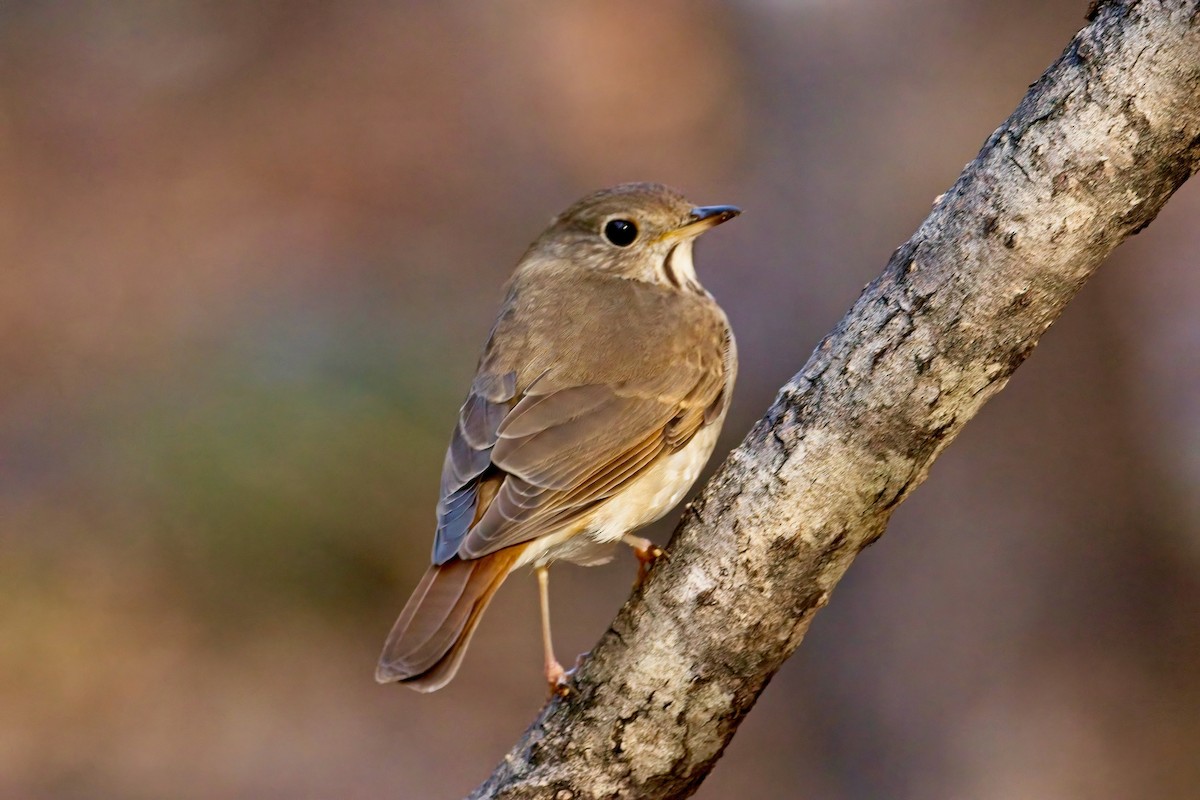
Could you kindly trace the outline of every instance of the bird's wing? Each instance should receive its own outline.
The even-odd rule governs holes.
[[[653,376],[612,385],[557,385],[552,370],[517,394],[512,376],[479,376],[463,408],[445,460],[433,561],[440,564],[452,557],[473,558],[568,527],[637,477],[663,453],[682,449],[705,424],[717,417],[727,401],[724,352],[707,357],[697,356]]]
[[[433,563],[442,564],[455,554],[470,528],[490,503],[503,476],[492,466],[491,452],[497,440],[498,427],[518,400],[516,389],[516,374],[512,372],[499,376],[484,372],[477,376],[462,407],[444,459],[437,512],[438,523],[433,552]]]

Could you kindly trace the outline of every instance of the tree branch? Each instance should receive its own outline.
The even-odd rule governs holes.
[[[813,617],[858,552],[882,534],[893,510],[926,476],[934,459],[1028,356],[1040,337],[1108,254],[1126,237],[1146,227],[1170,196],[1200,165],[1200,2],[1123,1],[1094,6],[1085,26],[990,139],[910,240],[894,253],[882,275],[870,284],[688,510],[669,548],[672,556],[625,606],[576,677],[569,697],[552,701],[473,798],[673,798],[691,795],[708,773],[768,681],[800,643]]]

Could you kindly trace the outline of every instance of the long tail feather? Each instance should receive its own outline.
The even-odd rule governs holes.
[[[446,685],[455,675],[479,620],[494,594],[513,567],[524,546],[514,546],[473,560],[462,560],[456,557],[443,564],[430,567],[413,593],[387,638],[376,672],[376,680],[381,683],[401,682],[418,691],[432,692]]]

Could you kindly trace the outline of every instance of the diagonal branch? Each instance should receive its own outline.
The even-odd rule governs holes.
[[[1200,2],[1123,0],[1092,8],[1090,20],[936,205],[927,219],[827,337],[691,507],[670,545],[672,556],[626,604],[574,681],[575,693],[548,706],[473,798],[674,798],[692,794],[707,774],[768,681],[795,649],[855,555],[882,534],[895,507],[924,480],[935,458],[1008,378],[1103,260],[1123,239],[1147,226],[1175,190],[1200,166]]]

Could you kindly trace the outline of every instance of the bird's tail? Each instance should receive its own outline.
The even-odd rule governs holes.
[[[525,546],[512,546],[477,559],[465,560],[455,557],[443,564],[430,567],[413,593],[386,640],[376,672],[376,680],[381,683],[401,682],[418,691],[431,692],[444,687],[456,674],[476,626],[492,597],[514,566]]]

